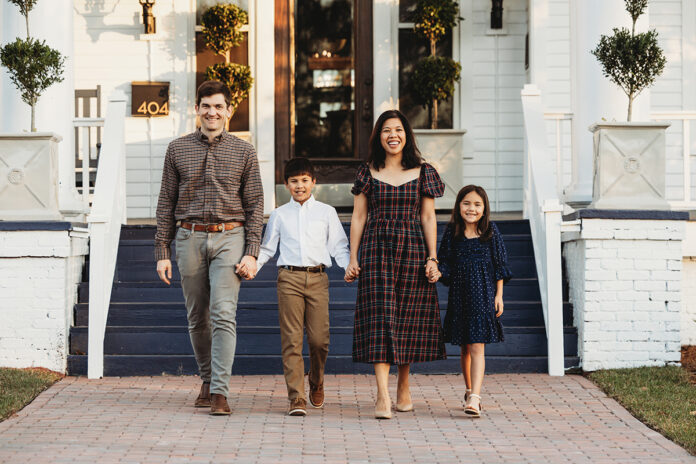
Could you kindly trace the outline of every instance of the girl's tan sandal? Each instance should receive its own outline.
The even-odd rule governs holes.
[[[471,393],[468,398],[467,403],[464,409],[465,414],[473,418],[481,418],[481,411],[483,408],[481,403],[481,399],[480,395]],[[478,398],[479,402],[478,408],[470,404],[469,405],[469,400],[472,398]]]

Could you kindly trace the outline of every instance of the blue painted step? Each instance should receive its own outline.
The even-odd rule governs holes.
[[[179,280],[168,287],[156,279],[153,252],[154,226],[128,226],[122,228],[116,273],[105,340],[105,375],[195,374],[196,370],[188,336],[184,304]],[[506,310],[502,320],[505,327],[506,342],[490,345],[487,351],[487,372],[546,372],[546,340],[528,221],[515,221],[496,221],[505,239],[510,259],[516,278],[505,287]],[[239,341],[233,374],[282,374],[278,329],[275,260],[271,260],[254,281],[243,281],[238,312]],[[357,285],[343,282],[343,270],[335,266],[327,271],[331,281],[330,323],[332,328],[330,354],[326,372],[333,373],[372,372],[370,364],[353,364],[350,355],[352,344],[352,324]],[[68,370],[74,374],[86,374],[87,325],[88,321],[88,284],[84,281],[79,288],[78,303],[74,307],[75,325],[72,329]],[[572,325],[572,307],[566,302],[563,309],[565,328],[566,367],[577,366],[577,331]],[[414,372],[442,373],[459,371],[459,347],[447,346],[449,360],[413,366]],[[443,318],[447,305],[447,288],[438,283],[438,290]],[[445,224],[440,222],[437,235],[442,235]]]

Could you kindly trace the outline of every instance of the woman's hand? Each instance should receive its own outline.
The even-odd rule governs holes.
[[[345,282],[352,282],[359,276],[361,269],[359,265],[357,260],[351,259],[346,270],[344,278]]]
[[[494,304],[496,312],[496,317],[500,317],[503,313],[504,307],[502,294],[498,293],[497,293],[494,300]]]
[[[433,283],[437,282],[442,275],[439,270],[436,262],[432,260],[427,260],[425,267],[425,275],[429,282]]]

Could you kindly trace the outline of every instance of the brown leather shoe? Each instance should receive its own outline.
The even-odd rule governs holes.
[[[322,408],[324,404],[324,396],[325,398],[323,384],[319,385],[313,385],[310,381],[310,388],[309,401],[311,405],[315,408]]]
[[[210,387],[210,383],[206,383],[202,383],[199,395],[195,400],[194,407],[199,408],[211,407]]]
[[[211,396],[211,406],[210,415],[230,415],[231,413],[226,397],[220,394],[213,393]]]
[[[306,400],[302,398],[297,398],[290,401],[290,405],[288,411],[288,415],[293,416],[306,416]]]

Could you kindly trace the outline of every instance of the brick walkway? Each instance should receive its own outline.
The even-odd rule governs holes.
[[[327,401],[324,410],[310,410],[306,418],[285,416],[285,387],[282,376],[233,376],[231,387],[233,416],[212,417],[204,410],[191,407],[199,385],[195,377],[114,378],[92,381],[82,378],[66,378],[45,392],[19,414],[0,424],[0,463],[168,462],[313,463],[336,462],[512,463],[683,463],[696,461],[681,448],[646,427],[579,375],[560,378],[535,375],[491,375],[486,378],[483,419],[466,419],[460,404],[463,393],[461,377],[450,375],[413,375],[412,388],[416,412],[396,414],[390,422],[372,419],[374,390],[371,376],[353,375],[328,376],[326,380]]]

